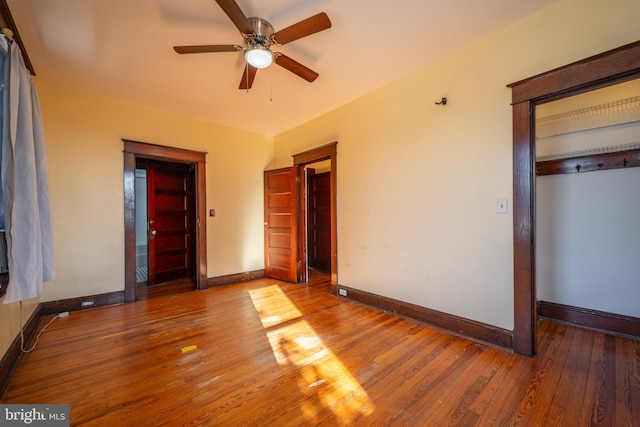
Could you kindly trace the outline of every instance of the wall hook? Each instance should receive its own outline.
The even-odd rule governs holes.
[[[442,97],[440,102],[435,102],[436,105],[446,105],[447,103],[447,99],[446,97]]]

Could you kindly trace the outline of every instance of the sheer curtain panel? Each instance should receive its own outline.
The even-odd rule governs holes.
[[[7,256],[9,275],[9,281],[3,303],[7,304],[36,297],[41,294],[43,282],[53,280],[55,275],[54,266],[47,165],[43,126],[38,97],[33,79],[26,67],[18,45],[2,37],[0,50],[3,80],[2,87],[2,112],[1,119],[2,141],[0,172],[4,213],[4,225],[7,241]]]

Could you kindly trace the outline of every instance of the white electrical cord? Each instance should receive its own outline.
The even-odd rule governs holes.
[[[41,335],[47,328],[50,324],[58,318],[68,317],[70,312],[64,312],[60,313],[50,320],[42,329],[35,338],[35,341],[30,349],[25,349],[24,346],[25,345],[24,340],[24,333],[22,323],[22,301],[20,301],[20,323],[21,351],[24,353],[28,353],[32,352],[35,348]]]

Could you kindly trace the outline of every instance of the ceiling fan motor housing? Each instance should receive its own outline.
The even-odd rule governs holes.
[[[213,52],[243,52],[246,64],[239,89],[250,89],[258,69],[268,68],[273,62],[309,82],[313,82],[319,74],[282,53],[270,51],[272,46],[280,46],[327,29],[331,27],[331,22],[326,13],[322,12],[275,32],[273,27],[267,20],[257,17],[246,17],[235,0],[215,0],[224,12],[240,32],[243,38],[243,45],[228,44],[224,45],[204,45],[174,46],[174,50],[179,54],[191,54]]]
[[[254,34],[244,35],[246,42],[248,48],[263,47],[268,49],[272,45],[272,40],[271,38],[274,33],[273,26],[267,21],[258,17],[249,17],[248,20],[253,28],[254,30]]]

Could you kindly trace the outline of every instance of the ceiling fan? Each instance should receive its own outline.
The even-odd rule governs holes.
[[[319,13],[279,31],[275,32],[272,25],[264,19],[257,17],[251,17],[247,18],[234,0],[215,0],[240,32],[244,40],[243,45],[212,45],[174,46],[174,50],[180,54],[219,52],[234,52],[243,51],[246,64],[240,84],[239,89],[250,89],[258,69],[270,66],[273,62],[312,83],[319,74],[280,52],[273,52],[270,47],[283,45],[315,33],[331,28],[331,23],[325,12]]]

